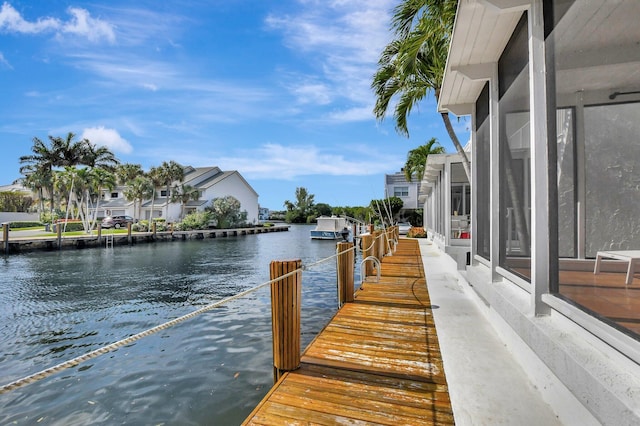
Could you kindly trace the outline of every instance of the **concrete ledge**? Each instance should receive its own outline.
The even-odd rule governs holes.
[[[456,424],[461,425],[495,424],[542,425],[567,424],[594,425],[600,424],[517,335],[491,306],[503,298],[494,292],[480,299],[463,274],[456,271],[456,262],[434,245],[421,241],[421,248],[431,303],[439,306],[434,313]],[[488,286],[492,285],[487,267],[474,271],[476,279],[480,279]],[[522,300],[529,296],[521,289],[514,286],[514,291],[523,293],[515,297],[516,305],[523,308]]]
[[[483,307],[485,314],[502,339],[521,363],[546,400],[553,405],[565,424],[597,424],[630,425],[640,424],[640,369],[638,365],[555,310],[550,316],[536,317],[531,314],[529,293],[505,279],[491,283],[488,269],[484,264],[468,268],[467,276],[470,284],[463,284],[487,302]]]

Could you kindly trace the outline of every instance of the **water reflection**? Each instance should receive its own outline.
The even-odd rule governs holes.
[[[335,242],[310,241],[308,226],[295,226],[288,232],[219,239],[150,244],[126,247],[34,253],[5,257],[0,264],[0,366],[0,382],[6,383],[77,356],[187,313],[205,305],[268,281],[270,260],[300,258],[307,264],[335,254]],[[0,397],[0,424],[111,424],[116,423],[155,424],[235,424],[243,420],[272,385],[270,302],[269,287],[74,368]],[[336,310],[335,260],[303,272],[303,347],[307,345]]]

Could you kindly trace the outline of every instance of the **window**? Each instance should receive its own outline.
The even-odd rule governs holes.
[[[490,225],[491,210],[490,189],[490,164],[491,160],[490,153],[490,132],[489,107],[489,83],[486,83],[476,103],[476,156],[477,178],[476,192],[477,196],[477,212],[476,216],[477,224],[476,230],[477,250],[477,254],[490,261],[490,242],[491,238]]]
[[[394,196],[397,197],[408,197],[409,195],[409,190],[408,186],[404,186],[400,187],[394,187]]]
[[[524,13],[518,24],[499,61],[499,112],[500,188],[500,252],[499,265],[517,274],[530,281],[530,256],[531,248],[530,221],[531,213],[530,146],[529,78],[527,13]]]
[[[119,196],[118,192],[112,192],[111,194],[111,198],[118,198],[118,194]]]
[[[613,260],[603,261],[598,274],[594,274],[594,259],[599,251],[640,250],[640,222],[637,214],[640,209],[638,190],[640,179],[640,103],[638,62],[634,54],[640,41],[640,29],[630,21],[629,16],[638,16],[638,2],[634,0],[603,2],[554,1],[546,0],[544,4],[547,51],[553,54],[548,63],[547,71],[556,95],[549,101],[556,104],[547,124],[555,126],[556,139],[548,142],[557,146],[558,200],[556,216],[558,220],[558,259],[550,259],[557,272],[551,291],[558,296],[631,337],[640,340],[640,294],[636,290],[640,282],[640,273],[630,277],[631,283],[627,285],[627,263]],[[583,23],[588,21],[589,28],[587,37]]]

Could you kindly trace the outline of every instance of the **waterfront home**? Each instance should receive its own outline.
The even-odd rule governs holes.
[[[403,202],[403,206],[397,216],[398,221],[407,221],[419,207],[418,201],[420,186],[419,178],[415,179],[412,181],[407,181],[403,170],[392,174],[385,174],[385,193],[386,197],[399,197]]]
[[[213,199],[231,195],[240,201],[242,211],[247,211],[247,223],[254,224],[258,222],[258,194],[238,171],[223,171],[217,167],[197,167],[185,166],[184,171],[184,178],[181,182],[175,181],[171,186],[169,195],[164,185],[156,189],[156,198],[143,200],[140,207],[135,206],[133,201],[126,199],[125,195],[126,187],[121,186],[111,191],[106,191],[98,208],[98,217],[113,215],[128,215],[145,219],[163,217],[169,222],[178,221],[185,214],[203,210],[210,205]],[[175,192],[175,187],[180,187],[188,185],[198,190],[198,198],[186,202],[184,209],[181,203],[177,201],[171,201],[171,197]]]
[[[472,117],[472,164],[470,226],[471,258],[464,275],[508,345],[555,407],[574,407],[573,418],[591,418],[594,423],[623,425],[640,424],[640,275],[634,273],[640,250],[640,200],[638,189],[640,178],[640,25],[640,2],[633,0],[460,0],[437,109]]]
[[[419,202],[423,205],[424,227],[430,239],[436,243],[440,249],[444,251],[457,261],[458,269],[463,269],[470,261],[471,241],[470,236],[471,200],[471,188],[459,154],[430,154],[427,158],[425,169],[420,185],[420,192]]]

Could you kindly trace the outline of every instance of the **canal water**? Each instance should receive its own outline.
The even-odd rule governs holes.
[[[227,238],[166,242],[99,249],[38,252],[0,257],[0,384],[5,384],[112,343],[268,281],[270,260],[302,259],[305,266],[335,254],[336,242],[309,240],[310,226],[293,225],[289,231]],[[111,352],[22,388],[0,395],[0,424],[77,425],[95,424],[194,425],[239,425],[272,386],[272,357],[270,289],[266,286],[256,292]],[[337,304],[335,263],[334,258],[303,272],[302,347],[306,346],[335,313]]]

